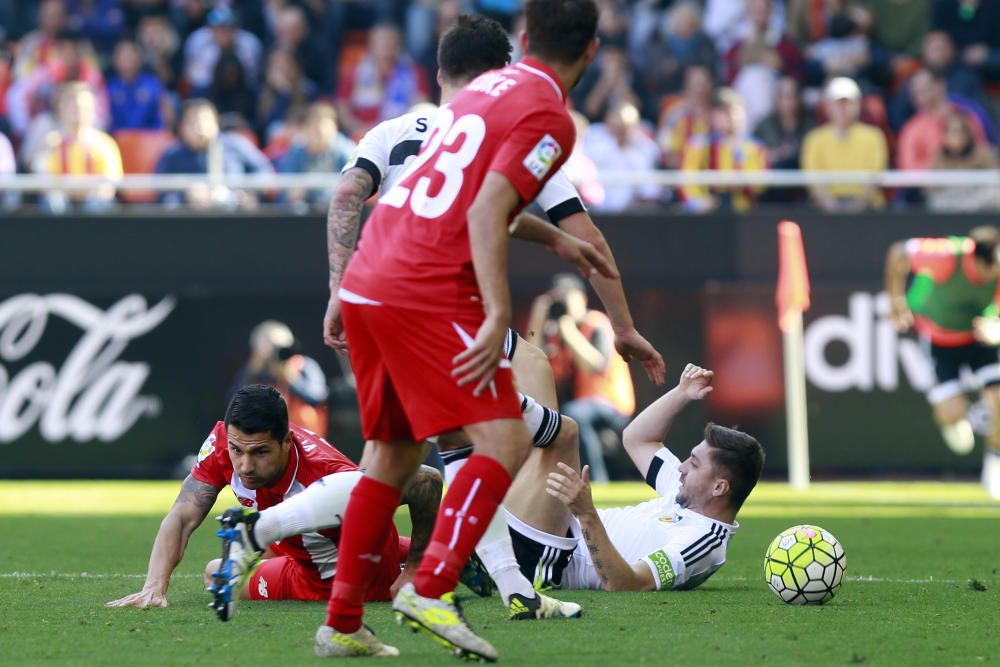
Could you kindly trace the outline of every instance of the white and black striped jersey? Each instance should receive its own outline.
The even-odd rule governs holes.
[[[429,116],[422,112],[413,112],[377,124],[361,139],[352,158],[345,166],[342,172],[354,167],[362,168],[371,175],[373,182],[371,195],[391,188],[402,173],[404,167],[410,159],[417,155],[429,129]],[[576,190],[564,172],[561,170],[550,178],[535,200],[554,224],[570,215],[586,210]]]
[[[612,543],[628,563],[644,560],[652,571],[658,590],[695,588],[706,580],[725,563],[728,543],[739,523],[727,524],[679,506],[675,501],[680,485],[679,460],[665,447],[655,455],[646,476],[647,483],[656,490],[659,497],[637,505],[618,508],[599,509],[598,513]],[[567,575],[581,581],[564,581],[563,585],[569,588],[600,588],[600,582],[593,567],[588,550],[581,539],[572,559],[584,559],[583,567],[571,567]]]

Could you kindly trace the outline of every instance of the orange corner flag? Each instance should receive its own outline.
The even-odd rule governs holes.
[[[776,295],[776,303],[778,311],[778,325],[783,330],[787,330],[793,323],[795,314],[808,310],[810,304],[809,295],[810,288],[801,231],[796,223],[782,220],[778,225],[779,255],[779,271]]]

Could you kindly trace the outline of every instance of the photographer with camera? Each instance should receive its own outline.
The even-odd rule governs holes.
[[[609,477],[603,456],[601,429],[611,429],[620,435],[635,409],[635,394],[627,362],[614,349],[614,329],[608,316],[599,311],[588,309],[586,286],[575,274],[560,274],[555,277],[550,290],[535,299],[528,328],[528,340],[545,351],[552,365],[562,413],[574,419],[579,425],[582,460],[591,468],[591,480],[608,481]]]

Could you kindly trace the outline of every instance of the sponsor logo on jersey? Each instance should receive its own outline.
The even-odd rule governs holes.
[[[140,419],[158,416],[162,405],[157,397],[141,393],[152,369],[148,363],[120,359],[129,343],[153,330],[163,322],[175,307],[175,299],[169,295],[151,307],[141,294],[126,295],[105,310],[71,294],[56,293],[47,295],[20,294],[0,302],[0,379],[0,416],[0,444],[15,441],[36,425],[45,442],[56,443],[69,439],[77,442],[114,441],[130,430]],[[62,362],[40,358],[40,352],[36,352],[48,328],[66,329],[59,319],[80,330],[79,337]],[[24,364],[16,373],[6,364]]]
[[[215,450],[216,435],[212,432],[203,443],[199,451],[197,458],[197,463],[199,464],[213,454]]]
[[[551,135],[546,134],[525,158],[523,164],[536,179],[541,180],[546,176],[562,153],[562,149],[556,140]]]
[[[649,558],[652,562],[656,570],[661,589],[671,588],[675,580],[675,572],[668,555],[663,549],[650,554]]]
[[[242,497],[238,497],[240,504],[245,507],[251,508],[255,506],[255,502],[253,499]]]

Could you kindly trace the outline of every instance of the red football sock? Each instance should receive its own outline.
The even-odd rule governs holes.
[[[368,590],[379,571],[381,556],[401,494],[400,490],[368,477],[362,477],[353,491],[346,507],[341,527],[336,571],[330,597],[326,624],[343,633],[353,633],[361,627],[364,601]]]
[[[418,594],[427,597],[438,598],[456,587],[460,573],[486,530],[494,514],[501,503],[512,481],[506,469],[494,459],[480,455],[472,455],[455,478],[441,504],[433,534],[414,579],[414,584]]]

